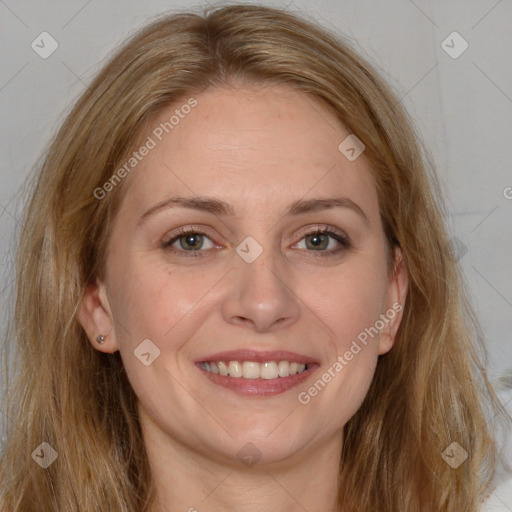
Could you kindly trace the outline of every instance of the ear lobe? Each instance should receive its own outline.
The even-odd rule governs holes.
[[[379,344],[379,355],[387,353],[393,346],[403,315],[408,289],[408,274],[406,264],[401,249],[395,246],[394,268],[389,280],[386,307],[384,314],[386,324],[381,333]]]
[[[97,281],[87,286],[81,303],[78,310],[77,316],[80,323],[84,329],[90,342],[94,348],[102,352],[111,353],[115,352],[118,348],[113,327],[114,323],[104,284]],[[103,335],[105,339],[104,343],[100,345],[96,340],[99,335]]]

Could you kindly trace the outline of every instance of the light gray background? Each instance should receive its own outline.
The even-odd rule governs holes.
[[[512,272],[511,268],[512,200],[512,131],[512,2],[508,0],[458,0],[334,1],[293,0],[289,1],[252,2],[282,7],[311,16],[328,28],[348,36],[365,56],[376,65],[395,88],[415,122],[433,156],[444,191],[448,213],[446,220],[452,236],[459,240],[459,254],[473,302],[485,331],[491,356],[489,370],[493,379],[512,367]],[[12,264],[23,196],[18,192],[69,108],[99,69],[104,60],[126,37],[154,16],[165,11],[186,8],[197,10],[207,2],[117,1],[82,0],[42,2],[34,0],[0,0],[2,74],[0,80],[1,135],[0,214],[0,307],[4,317],[12,307],[13,277]],[[46,30],[58,43],[58,49],[47,59],[41,58],[30,46]],[[470,45],[457,59],[449,56],[440,45],[455,30]]]

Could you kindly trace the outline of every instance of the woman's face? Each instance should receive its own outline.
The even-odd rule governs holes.
[[[359,407],[367,392],[379,355],[391,349],[405,299],[406,277],[403,265],[392,275],[387,274],[386,243],[380,220],[376,189],[360,146],[347,137],[351,134],[315,99],[283,86],[260,88],[245,86],[238,88],[211,88],[162,112],[141,140],[148,150],[139,150],[126,182],[115,186],[127,188],[108,243],[106,280],[89,288],[79,317],[96,349],[108,352],[119,351],[137,397],[146,434],[167,440],[213,459],[244,463],[246,455],[270,462],[297,456],[331,442],[341,442],[341,429]],[[97,334],[107,334],[104,345],[94,342]]]

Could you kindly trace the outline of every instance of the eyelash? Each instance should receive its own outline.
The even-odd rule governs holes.
[[[332,228],[326,225],[326,226],[317,227],[303,234],[300,240],[308,236],[321,234],[329,236],[338,242],[341,246],[341,248],[327,251],[320,251],[308,250],[311,254],[312,257],[334,257],[347,250],[353,248],[350,239],[346,236],[339,233]],[[175,254],[186,254],[185,258],[192,257],[203,257],[204,250],[194,250],[188,251],[181,249],[175,249],[172,245],[181,238],[191,234],[205,236],[211,240],[211,238],[205,233],[191,227],[186,227],[184,228],[180,228],[177,232],[173,233],[171,238],[161,243],[161,248]]]

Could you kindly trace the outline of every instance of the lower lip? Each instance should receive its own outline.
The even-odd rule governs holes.
[[[273,379],[246,379],[242,377],[237,378],[215,374],[206,370],[199,364],[198,367],[209,380],[215,384],[222,386],[244,396],[271,396],[280,394],[304,382],[320,365],[315,364],[311,364],[306,371],[286,377],[280,377]]]

